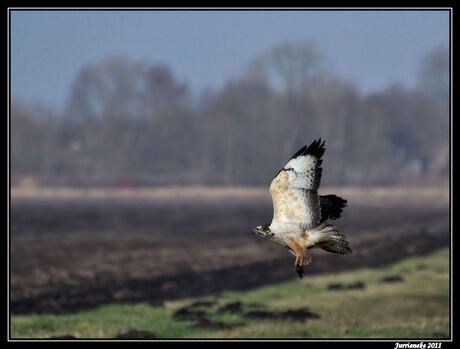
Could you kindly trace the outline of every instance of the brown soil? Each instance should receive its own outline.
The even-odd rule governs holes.
[[[119,339],[152,339],[157,337],[151,332],[149,331],[141,331],[133,329],[130,330],[124,333],[119,334],[116,338]]]
[[[278,319],[296,321],[305,321],[308,319],[317,319],[321,317],[317,314],[313,313],[307,308],[299,308],[301,309],[289,310],[282,312],[277,312],[263,311],[259,310],[251,311],[245,314],[246,317],[254,319],[267,320]]]
[[[293,268],[293,258],[288,251],[251,233],[252,227],[270,222],[272,215],[271,200],[250,196],[246,198],[230,197],[223,200],[213,199],[190,199],[172,200],[118,197],[112,198],[13,198],[11,203],[10,248],[10,308],[13,314],[48,313],[64,313],[87,309],[103,304],[118,302],[130,303],[145,302],[159,306],[166,300],[216,294],[223,290],[244,290],[270,283],[297,278]],[[314,249],[312,264],[307,267],[305,277],[312,274],[387,264],[408,256],[428,253],[440,247],[449,246],[449,207],[429,198],[424,203],[419,200],[412,206],[407,200],[371,205],[364,204],[355,197],[335,224],[348,236],[354,252],[349,256],[341,256]]]

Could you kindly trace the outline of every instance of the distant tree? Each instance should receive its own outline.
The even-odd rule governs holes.
[[[13,175],[16,173],[20,173],[37,172],[40,166],[41,158],[39,155],[40,151],[36,145],[37,139],[40,134],[39,126],[31,113],[23,104],[18,101],[13,101],[11,104],[11,132],[10,136],[11,142],[11,166]]]
[[[449,100],[450,80],[450,71],[449,64],[450,60],[448,47],[438,47],[424,57],[421,63],[418,75],[418,84],[419,88],[436,101],[443,110],[446,118],[447,114]]]
[[[378,127],[372,137],[367,140],[368,144],[376,143],[371,149],[374,153],[374,159],[380,159],[373,166],[379,169],[382,178],[388,178],[396,173],[401,177],[408,173],[409,168],[415,168],[415,175],[426,175],[428,168],[436,149],[448,142],[447,133],[448,126],[437,117],[438,110],[432,100],[416,91],[406,90],[401,85],[393,85],[384,91],[371,95],[366,98],[365,104],[373,122],[369,127]]]
[[[11,166],[13,174],[51,175],[59,168],[59,159],[60,155],[56,150],[59,134],[59,118],[54,110],[39,103],[27,104],[21,102],[17,100],[13,100],[11,104]]]
[[[269,82],[268,69],[264,60],[264,56],[262,56],[254,59],[249,62],[245,67],[242,74],[239,78],[240,81],[246,81],[251,84],[254,85],[258,84],[262,86],[268,86]]]
[[[346,169],[350,167],[350,143],[353,133],[354,127],[367,127],[363,125],[356,124],[354,119],[360,102],[359,97],[354,86],[334,75],[326,75],[322,76],[315,76],[305,81],[301,94],[298,97],[301,102],[298,114],[304,115],[302,119],[297,121],[299,133],[297,136],[299,142],[303,138],[307,137],[311,139],[318,137],[325,139],[329,150],[328,157],[327,170],[323,178],[324,183],[331,183],[342,184],[347,181],[346,173]]]
[[[307,42],[290,42],[281,44],[276,46],[267,52],[258,60],[265,65],[269,75],[274,75],[275,79],[280,81],[283,88],[287,93],[294,93],[299,92],[305,80],[313,75],[321,72],[325,68],[324,59],[317,49],[315,44],[311,41]]]
[[[186,84],[176,82],[174,77],[168,67],[161,65],[148,66],[145,62],[133,61],[123,57],[113,57],[99,63],[86,65],[78,74],[72,86],[71,94],[67,106],[67,115],[74,120],[79,120],[103,118],[134,117],[154,116],[156,113],[176,108],[183,108],[187,103],[188,92]]]
[[[181,109],[187,107],[188,99],[188,86],[184,83],[178,83],[168,67],[156,65],[148,68],[145,72],[143,78],[145,101],[148,107],[147,112],[150,115],[154,115],[159,112]]]
[[[353,84],[325,71],[324,61],[312,43],[289,43],[279,45],[251,62],[240,76],[229,81],[220,89],[210,90],[191,105],[187,84],[178,81],[167,66],[149,64],[116,57],[85,66],[76,77],[66,109],[61,117],[51,108],[13,101],[11,108],[11,145],[13,174],[36,174],[48,183],[56,183],[62,179],[69,183],[89,185],[104,185],[117,182],[117,178],[143,178],[147,183],[172,184],[267,185],[289,156],[305,144],[319,137],[325,139],[328,152],[323,179],[324,184],[361,184],[394,183],[408,176],[447,173],[448,118],[438,118],[445,112],[445,63],[445,54],[439,52],[424,60],[420,76],[420,88],[411,90],[395,85],[382,91],[366,95],[358,94]],[[272,83],[274,76],[284,89]]]
[[[142,62],[135,62],[123,57],[112,57],[100,63],[93,64],[89,64],[82,69],[78,74],[72,86],[71,92],[67,107],[66,114],[74,120],[96,119],[104,117],[115,118],[120,116],[135,115],[140,111],[139,105],[142,89],[142,79],[144,74],[145,66]]]

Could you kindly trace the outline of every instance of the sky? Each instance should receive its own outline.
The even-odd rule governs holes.
[[[38,101],[60,108],[64,105],[70,93],[71,85],[80,69],[86,64],[97,63],[113,55],[122,55],[134,60],[141,60],[153,64],[167,64],[179,81],[186,82],[197,93],[208,88],[217,89],[228,80],[241,74],[246,64],[276,45],[286,42],[313,41],[336,73],[341,77],[354,82],[359,91],[365,93],[381,90],[393,83],[399,83],[408,88],[414,88],[421,58],[438,46],[449,46],[449,11],[443,10],[381,11],[333,10],[251,11],[246,10],[234,11],[227,10],[217,11],[163,11],[155,10],[127,11],[91,11],[75,10],[61,11],[39,10],[10,10],[10,66],[11,96],[27,102]]]

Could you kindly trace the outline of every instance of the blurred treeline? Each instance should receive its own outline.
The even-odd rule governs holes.
[[[101,62],[84,66],[74,80],[66,106],[61,111],[36,103],[25,103],[15,98],[11,104],[11,165],[13,185],[23,176],[35,177],[43,185],[79,185],[83,186],[197,184],[222,185],[267,185],[289,157],[300,147],[321,136],[326,142],[323,184],[387,184],[427,178],[439,178],[448,175],[449,109],[449,51],[445,48],[439,48],[430,53],[420,62],[413,62],[419,66],[418,86],[410,90],[395,84],[382,91],[364,95],[358,92],[353,83],[342,79],[334,73],[313,42],[280,44],[248,64],[241,75],[229,81],[221,88],[208,91],[198,96],[187,84],[178,80],[166,65],[154,65],[121,57],[112,57]]]

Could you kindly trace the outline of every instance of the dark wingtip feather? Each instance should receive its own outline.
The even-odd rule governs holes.
[[[322,141],[320,137],[318,140],[316,140],[309,145],[305,151],[305,154],[302,155],[311,155],[316,157],[319,159],[321,158],[325,151],[325,146],[324,148],[325,142],[326,141]]]
[[[323,141],[319,138],[311,143],[308,147],[306,145],[304,146],[295,153],[291,158],[291,159],[295,159],[299,156],[311,155],[316,157],[319,159],[321,158],[325,151],[325,141]]]
[[[322,221],[329,219],[335,220],[340,217],[344,208],[348,206],[348,201],[336,195],[327,195],[323,196],[320,196],[321,212],[322,217]]]

